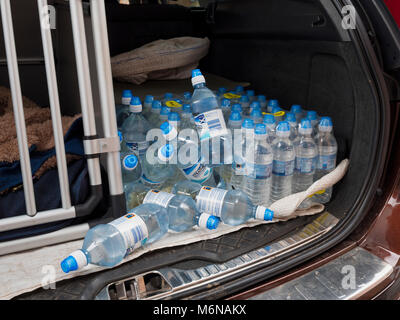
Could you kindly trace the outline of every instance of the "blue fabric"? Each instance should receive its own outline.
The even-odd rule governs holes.
[[[4,191],[15,186],[21,185],[23,181],[22,180],[20,160],[12,163],[0,162],[0,192]],[[73,123],[64,137],[65,147],[66,153],[83,156],[84,154],[83,144],[82,140],[83,134],[82,118],[77,118]],[[45,151],[37,151],[35,145],[32,145],[29,151],[30,155],[32,174],[33,176],[45,161],[56,154],[55,148]]]

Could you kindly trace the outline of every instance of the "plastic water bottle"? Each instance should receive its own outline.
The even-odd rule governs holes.
[[[188,92],[184,92],[183,95],[182,100],[183,98],[183,104],[190,104],[190,103],[192,97],[192,93],[187,91]]]
[[[254,204],[268,206],[269,202],[271,182],[272,169],[273,155],[271,147],[267,141],[267,135],[266,126],[263,124],[256,124],[254,131],[254,141],[251,142],[246,153],[245,162],[245,166],[246,174],[243,179],[243,191],[247,194]]]
[[[281,121],[276,128],[276,134],[277,140],[273,147],[273,162],[272,175],[271,198],[272,203],[292,194],[292,183],[294,170],[295,152],[293,144],[289,138],[291,129],[290,128],[290,124],[286,121]]]
[[[159,123],[161,124],[165,122],[166,121],[168,121],[168,116],[171,111],[169,107],[165,107],[165,106],[161,108],[159,119]]]
[[[298,127],[296,117],[294,113],[290,112],[289,112],[287,113],[286,114],[285,121],[287,121],[289,123],[290,127],[290,134],[289,139],[293,144],[296,139],[297,139],[298,133]]]
[[[274,116],[276,123],[278,123],[284,120],[285,115],[285,111],[283,110],[278,106],[274,106],[272,109],[272,113]]]
[[[167,210],[169,219],[169,229],[175,232],[182,232],[190,230],[195,226],[210,230],[217,229],[219,222],[219,218],[206,213],[202,213],[197,209],[195,201],[191,197],[183,195],[178,195],[156,190],[150,190],[144,199],[144,203],[153,203],[163,207]]]
[[[142,157],[146,153],[149,143],[146,139],[147,132],[151,129],[151,127],[147,120],[143,117],[142,112],[142,105],[139,97],[134,97],[131,99],[131,103],[129,107],[130,114],[128,118],[124,121],[121,131],[127,147],[130,151],[135,153]]]
[[[169,101],[173,100],[174,97],[173,93],[168,92],[166,93],[165,93],[163,98],[162,101],[162,105],[165,106],[166,106],[166,102]]]
[[[153,204],[144,204],[135,208],[125,215],[107,224],[100,224],[89,230],[86,235],[83,244],[82,249],[74,251],[65,259],[61,263],[62,270],[66,273],[81,269],[87,265],[92,264],[105,267],[113,267],[122,261],[125,256],[131,253],[137,248],[146,244],[150,244],[160,239],[167,233],[169,222],[167,210],[160,206]]]
[[[227,122],[229,120],[229,116],[231,111],[231,103],[229,99],[223,98],[221,101],[221,107],[223,114],[225,122]]]
[[[178,136],[178,133],[174,127],[167,122],[166,122],[159,126],[167,142],[167,144],[160,148],[161,157],[166,158],[172,163],[176,163],[177,167],[181,170],[186,179],[202,184],[215,185],[213,173],[213,169],[203,163],[201,155],[200,146],[189,138]]]
[[[178,132],[180,131],[181,127],[181,119],[179,115],[179,113],[175,112],[170,112],[168,116],[168,121],[171,125],[175,127]]]
[[[137,182],[129,183],[124,185],[124,190],[126,202],[126,207],[128,211],[142,204],[145,196],[146,196],[147,192],[152,189],[150,187],[145,185],[140,181],[135,181]]]
[[[312,185],[314,177],[316,165],[316,162],[318,154],[318,150],[313,138],[312,137],[312,126],[311,121],[307,119],[302,119],[299,130],[299,138],[295,146],[296,157],[295,164],[295,168],[293,180],[293,189],[294,193],[304,191]],[[310,198],[307,198],[300,206],[300,208],[305,208],[309,207],[310,203]]]
[[[272,99],[268,101],[267,107],[267,111],[268,113],[272,113],[274,111],[272,111],[274,107],[280,107],[279,101],[275,99]]]
[[[263,124],[265,124],[267,132],[267,139],[268,143],[272,146],[274,144],[276,137],[276,126],[275,117],[271,114],[265,114],[263,120]]]
[[[213,92],[206,87],[206,83],[204,77],[199,69],[192,70],[192,82],[194,89],[191,102],[192,110],[201,144],[204,145],[203,142],[207,141],[208,145],[208,150],[202,149],[205,153],[204,159],[209,159],[210,155],[212,159],[220,159],[220,163],[208,162],[212,166],[218,166],[225,162],[229,162],[229,159],[221,159],[221,150],[231,150],[231,146],[224,144],[229,144],[230,140],[225,137],[230,134],[228,133],[222,111],[219,107],[217,99]],[[211,143],[210,139],[215,141],[218,143]],[[212,147],[214,146],[219,146],[219,148]]]
[[[335,169],[336,165],[337,152],[338,146],[335,138],[332,132],[333,128],[332,121],[330,117],[322,117],[319,126],[319,131],[316,139],[319,153],[314,181],[316,181]],[[330,201],[332,194],[332,187],[327,189],[323,193],[319,192],[314,196],[316,200],[321,203],[326,203]]]
[[[123,184],[125,185],[126,184],[137,181],[139,180],[142,174],[142,171],[140,163],[138,158],[135,154],[127,153],[121,153],[121,167]]]
[[[259,110],[261,113],[261,106],[259,101],[253,101],[252,103],[251,101],[250,108],[250,114],[251,114],[253,110]]]
[[[242,190],[227,190],[205,186],[189,184],[183,182],[179,182],[174,187],[173,191],[177,194],[181,194],[190,193],[196,200],[196,204],[199,211],[204,212],[219,217],[223,223],[233,226],[240,225],[253,218],[256,219],[269,221],[273,219],[273,211],[270,210],[263,206],[254,205],[248,196]]]
[[[119,130],[122,127],[123,123],[129,115],[129,107],[132,96],[133,98],[132,91],[130,90],[124,90],[122,94],[121,101],[121,103],[116,105],[116,112],[117,126]]]
[[[257,100],[260,104],[262,113],[263,112],[267,112],[267,100],[265,95],[259,95],[257,96]]]
[[[260,110],[256,108],[257,109],[252,110],[251,115],[250,113],[250,118],[252,119],[255,124],[259,124],[263,122],[263,118],[262,115],[261,110]]]
[[[184,104],[183,107],[181,125],[181,129],[191,129],[196,130],[190,104]]]
[[[237,129],[241,129],[242,123],[242,117],[240,113],[238,112],[232,112],[230,115],[228,123],[228,127],[231,131],[231,134],[233,134],[233,130]]]
[[[243,114],[243,109],[240,103],[235,103],[237,104],[233,104],[231,108],[231,112],[239,112],[242,116]]]
[[[217,97],[219,102],[221,102],[224,98],[224,94],[227,93],[227,89],[225,87],[221,87],[217,89],[216,95]]]
[[[250,113],[249,106],[250,108],[250,100],[248,96],[246,95],[242,95],[239,100],[240,103],[243,109],[243,113],[246,115],[249,115]]]
[[[248,96],[250,104],[251,103],[254,101],[255,101],[256,97],[255,96],[255,91],[253,90],[247,90],[246,93],[247,97]]]
[[[290,111],[291,113],[295,114],[296,120],[299,125],[304,116],[304,113],[302,107],[299,105],[292,105]]]
[[[241,137],[238,142],[235,136],[234,143],[234,157],[232,165],[232,171],[230,184],[230,188],[235,189],[240,189],[242,186],[243,178],[245,174],[245,157],[249,143],[253,140],[254,136],[254,124],[253,120],[247,118],[243,120],[242,124],[241,133]]]
[[[151,95],[146,95],[145,98],[143,105],[143,116],[147,119],[149,119],[149,117],[152,112],[152,104],[154,100],[154,97]]]
[[[161,108],[162,106],[160,101],[158,100],[153,100],[151,110],[151,112],[148,117],[148,121],[152,128],[159,127],[158,123],[160,118],[160,114]]]
[[[318,125],[319,121],[317,112],[315,111],[308,111],[306,117],[311,121],[312,129],[313,129],[312,134],[312,136],[314,139],[318,132]]]
[[[245,94],[244,87],[240,85],[238,85],[237,87],[236,85],[235,92],[237,95],[243,95]]]

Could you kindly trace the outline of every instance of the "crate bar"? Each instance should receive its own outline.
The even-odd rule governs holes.
[[[63,133],[60,108],[59,96],[57,84],[56,72],[50,26],[46,24],[50,22],[44,17],[49,14],[47,13],[48,7],[47,0],[38,0],[38,6],[40,22],[43,49],[44,55],[47,80],[53,129],[54,139],[55,143],[56,155],[62,205],[63,208],[67,209],[71,207],[71,202],[67,166]]]
[[[93,100],[91,83],[89,65],[88,52],[87,47],[82,4],[81,0],[69,0],[74,46],[77,69],[78,81],[80,95],[84,133],[86,137],[95,138],[97,134],[95,122],[95,117],[93,105]],[[100,162],[98,157],[87,159],[90,182],[92,186],[101,185],[101,179]]]
[[[97,72],[99,85],[101,108],[104,132],[105,138],[117,138],[118,136],[116,117],[113,85],[108,38],[107,25],[104,0],[91,0],[90,3],[92,23],[96,61]],[[123,195],[123,190],[120,160],[120,155],[119,151],[107,152],[107,161],[108,177],[110,184],[110,195]]]
[[[0,0],[0,5],[5,45],[8,70],[13,107],[16,127],[19,151],[24,193],[27,213],[30,216],[35,216],[37,212],[36,207],[33,184],[32,175],[26,130],[20,82],[14,34],[11,9],[10,0]]]

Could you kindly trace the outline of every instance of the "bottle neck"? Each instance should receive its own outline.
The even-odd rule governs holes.
[[[205,88],[206,86],[205,82],[201,82],[203,83],[199,83],[195,85],[194,84],[194,89],[196,89]]]

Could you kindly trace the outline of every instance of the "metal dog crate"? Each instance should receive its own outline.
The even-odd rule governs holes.
[[[83,142],[91,188],[91,195],[85,204],[72,206],[70,196],[60,105],[52,37],[49,25],[47,0],[37,0],[38,13],[40,18],[40,25],[49,99],[53,129],[62,203],[62,207],[52,210],[37,212],[33,184],[28,146],[17,55],[14,35],[13,18],[11,10],[10,0],[0,0],[1,19],[3,29],[7,64],[20,157],[24,194],[27,211],[25,215],[0,220],[0,233],[48,223],[82,217],[91,213],[103,197],[100,160],[100,155],[105,153],[110,195],[111,217],[117,217],[125,213],[125,203],[120,166],[119,143],[115,113],[114,94],[110,61],[106,17],[104,0],[90,0],[91,20],[91,31],[93,35],[94,53],[96,65],[97,83],[93,83],[89,66],[89,58],[82,5],[82,0],[69,0],[69,7],[71,19],[76,66],[84,134]],[[89,228],[89,222],[42,235],[19,239],[0,243],[0,255],[83,238]],[[98,136],[93,99],[100,101],[102,137]],[[98,85],[99,97],[93,97],[92,85]]]

